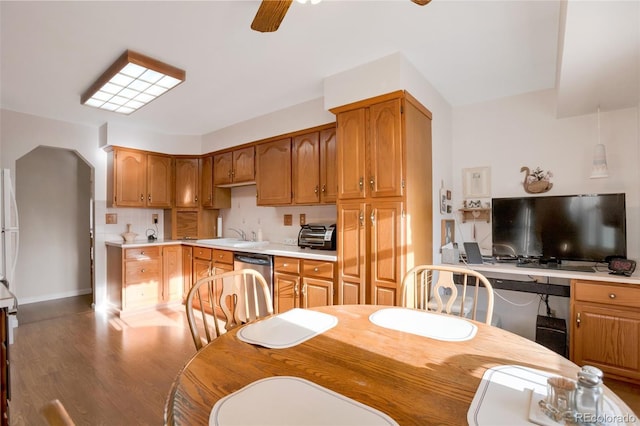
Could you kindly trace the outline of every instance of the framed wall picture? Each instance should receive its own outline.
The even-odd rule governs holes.
[[[463,196],[465,199],[470,198],[487,198],[491,197],[491,191],[490,184],[491,180],[489,167],[480,167],[476,168],[467,168],[463,169]]]
[[[451,243],[455,242],[455,220],[451,219],[443,219],[441,222],[441,246]]]

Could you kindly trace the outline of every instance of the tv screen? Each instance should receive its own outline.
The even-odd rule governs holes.
[[[551,196],[513,198],[493,198],[492,203],[492,224],[493,256],[500,260],[505,259],[532,258],[582,261],[603,262],[606,258],[614,256],[626,257],[626,226],[625,193],[612,194]]]

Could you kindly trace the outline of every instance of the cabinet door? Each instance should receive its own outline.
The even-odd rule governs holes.
[[[300,283],[300,277],[296,275],[292,275],[279,273],[274,273],[274,309],[275,313],[280,313],[300,306],[300,299],[299,295]]]
[[[175,160],[176,178],[176,207],[198,207],[199,197],[199,160],[196,158],[179,158]]]
[[[338,185],[337,177],[336,128],[324,130],[320,132],[320,194],[320,203],[335,204],[337,199]]]
[[[206,156],[201,159],[200,169],[200,202],[202,207],[212,207],[214,203],[213,192],[213,156]]]
[[[115,195],[115,201],[118,206],[141,207],[145,207],[146,181],[147,171],[146,161],[147,157],[144,153],[136,151],[122,150],[118,149],[115,153],[115,168],[116,166],[115,181],[116,188]]]
[[[276,205],[291,204],[291,139],[287,138],[271,142],[257,145],[256,150],[256,175],[257,197],[257,205]]]
[[[370,174],[366,177],[369,193],[373,197],[390,197],[403,195],[403,151],[401,117],[401,99],[396,99],[372,105],[369,112],[370,122],[370,129],[368,145],[368,151],[370,158],[368,162]],[[425,167],[430,167],[430,164],[425,164]]]
[[[579,302],[575,302],[573,307],[572,340],[572,361],[579,365],[592,365],[601,369],[606,373],[616,375],[622,378],[629,378],[640,381],[640,313],[635,309],[627,309]]]
[[[292,176],[293,204],[302,204],[306,205],[319,203],[320,199],[320,157],[319,134],[317,131],[312,133],[298,136],[293,139],[292,144]]]
[[[366,299],[365,294],[365,287],[367,278],[366,269],[366,259],[367,247],[365,221],[365,203],[345,203],[338,206],[338,231],[337,235],[338,265],[338,304],[364,304]]]
[[[328,280],[323,280],[314,278],[304,277],[303,278],[301,297],[302,301],[301,306],[304,308],[311,308],[321,306],[328,306],[333,304],[333,282]]]
[[[371,228],[370,237],[370,269],[371,303],[382,305],[395,305],[399,303],[398,288],[403,277],[402,269],[403,257],[403,221],[402,216],[403,202],[376,202],[369,205],[367,217]]]
[[[162,251],[162,255],[163,267],[162,271],[163,275],[163,301],[178,301],[182,299],[183,283],[183,278],[182,255],[181,246],[177,245],[173,246],[163,246]]]
[[[170,208],[172,204],[172,159],[168,156],[149,154],[147,157],[147,176],[146,187],[148,193],[146,203],[148,207],[159,208]]]
[[[218,154],[213,157],[213,167],[214,185],[222,185],[232,183],[233,152],[226,152],[228,153]]]
[[[255,148],[253,146],[245,148],[239,149],[233,151],[233,156],[232,179],[234,183],[247,182],[251,182],[255,180]]]
[[[337,148],[337,161],[338,199],[359,199],[365,197],[366,147],[366,108],[361,108],[355,110],[343,112],[337,115],[337,137],[340,142]]]
[[[193,282],[192,273],[192,246],[182,246],[182,269],[183,291],[183,298],[186,298]]]

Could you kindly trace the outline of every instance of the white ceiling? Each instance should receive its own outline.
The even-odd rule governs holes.
[[[407,0],[373,1],[323,1],[317,5],[293,3],[278,32],[261,34],[250,29],[259,1],[61,2],[0,1],[0,106],[10,110],[98,126],[108,121],[173,134],[204,134],[245,120],[323,96],[323,78],[397,52],[401,52],[454,107],[532,91],[557,88],[559,117],[595,112],[598,104],[605,110],[638,106],[640,93],[640,9],[638,0],[617,1],[541,0],[434,0],[423,8]],[[79,105],[80,94],[127,48],[187,70],[186,82],[128,117]]]

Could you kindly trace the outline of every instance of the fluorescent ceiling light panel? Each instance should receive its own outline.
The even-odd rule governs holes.
[[[186,75],[185,71],[143,55],[127,50],[81,97],[81,104],[124,114],[130,114],[184,81]]]

